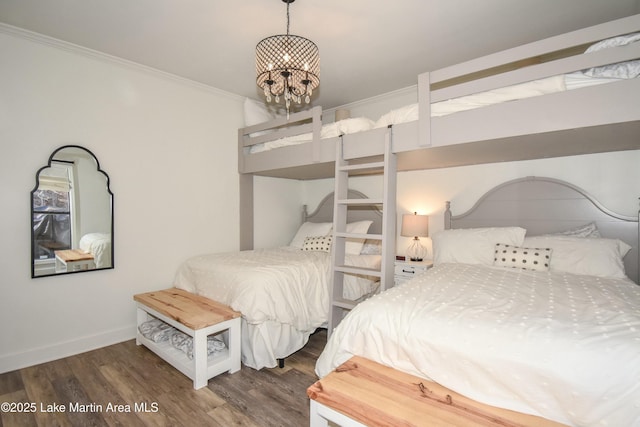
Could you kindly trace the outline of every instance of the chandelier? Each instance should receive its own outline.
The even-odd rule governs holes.
[[[289,6],[296,0],[281,0],[287,4],[286,14],[287,20],[287,28],[286,35],[274,35],[261,40],[256,47],[256,63],[257,85],[262,88],[267,102],[271,102],[273,96],[278,104],[283,97],[288,116],[292,101],[300,105],[303,98],[308,105],[314,89],[319,86],[319,52],[317,46],[310,40],[290,33],[289,29],[290,25]]]

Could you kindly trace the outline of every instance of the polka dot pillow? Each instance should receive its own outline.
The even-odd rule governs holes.
[[[548,248],[527,248],[499,243],[495,247],[495,252],[494,265],[503,267],[520,268],[518,269],[541,271],[549,271],[549,266],[551,257],[552,249]]]
[[[330,236],[318,236],[314,237],[306,237],[303,244],[302,250],[307,251],[316,251],[329,252],[331,251],[332,237]]]

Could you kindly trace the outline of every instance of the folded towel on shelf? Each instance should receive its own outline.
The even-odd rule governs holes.
[[[170,337],[170,342],[173,347],[182,351],[186,354],[189,359],[193,359],[193,337],[176,330]],[[224,342],[218,337],[212,335],[207,337],[207,355],[210,355],[216,352],[222,351],[226,346]]]
[[[166,323],[158,319],[154,318],[139,325],[138,329],[143,336],[148,339],[156,343],[167,341],[171,335],[176,329],[172,327]]]

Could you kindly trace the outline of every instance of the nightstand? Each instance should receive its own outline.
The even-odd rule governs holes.
[[[395,285],[402,283],[422,273],[423,273],[433,265],[433,261],[429,259],[426,259],[422,261],[410,261],[408,260],[404,261],[396,260],[395,262],[394,281]]]

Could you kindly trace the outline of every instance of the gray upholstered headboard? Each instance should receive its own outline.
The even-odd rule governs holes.
[[[617,214],[607,209],[582,189],[563,181],[550,178],[536,177],[528,177],[510,181],[493,188],[480,198],[470,210],[459,215],[452,215],[449,201],[445,213],[445,229],[497,226],[519,226],[527,229],[527,235],[537,235],[558,232],[590,223],[595,222],[603,237],[620,239],[633,247],[624,259],[626,272],[629,278],[639,284],[639,241],[638,216],[626,216]]]
[[[373,221],[368,233],[377,234],[381,233],[382,227],[382,212],[378,207],[369,205],[362,206],[353,206],[349,207],[347,215],[347,222],[349,223],[364,220],[370,220]],[[332,192],[323,198],[313,212],[307,214],[307,209],[306,205],[304,206],[303,217],[303,221],[318,222],[333,222],[334,200],[334,193]],[[363,199],[368,197],[359,191],[348,189],[348,199]]]

